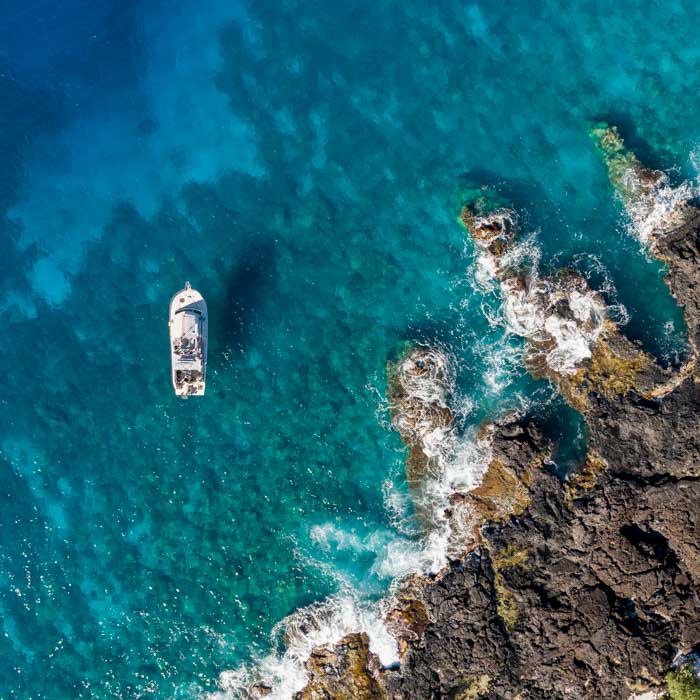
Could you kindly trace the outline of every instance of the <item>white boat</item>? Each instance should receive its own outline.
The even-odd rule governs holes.
[[[172,380],[176,395],[183,398],[204,395],[208,337],[207,303],[199,292],[191,288],[190,282],[186,282],[185,287],[173,296],[170,303],[169,326],[171,350]]]

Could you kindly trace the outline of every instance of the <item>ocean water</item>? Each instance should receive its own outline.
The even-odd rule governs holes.
[[[517,409],[539,413],[561,445],[555,468],[574,469],[586,445],[580,418],[522,369],[521,342],[503,329],[498,294],[479,284],[473,250],[457,221],[461,191],[490,183],[516,207],[545,273],[567,264],[584,271],[626,321],[626,332],[665,363],[676,363],[684,349],[682,316],[663,284],[663,268],[647,255],[629,228],[586,131],[592,119],[614,120],[642,158],[680,180],[696,178],[699,160],[697,7],[691,2],[529,3],[259,2],[5,0],[0,28],[0,304],[3,330],[0,447],[0,698],[230,698],[256,665],[281,678],[280,698],[299,685],[299,661],[309,646],[359,626],[369,627],[375,648],[388,660],[393,653],[372,606],[402,572],[435,568],[444,556],[440,542],[420,540],[403,477],[404,452],[387,414],[385,367],[409,340],[439,345],[451,359],[464,451],[458,470],[467,475],[479,459],[470,442],[480,421]],[[187,279],[206,296],[211,314],[207,397],[177,401],[170,386],[167,327],[168,299]],[[284,618],[291,652],[283,654]]]

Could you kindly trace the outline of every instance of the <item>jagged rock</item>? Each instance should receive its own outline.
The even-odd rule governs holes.
[[[453,507],[459,506],[472,514],[469,525],[472,531],[462,541],[477,543],[482,541],[481,529],[485,522],[498,523],[506,522],[510,517],[520,515],[529,504],[533,471],[541,468],[551,454],[550,446],[545,444],[535,426],[512,422],[499,425],[484,426],[483,431],[490,431],[491,460],[479,486],[465,493],[456,492],[451,496],[450,503]]]
[[[512,681],[507,666],[512,653],[503,624],[498,614],[494,586],[494,572],[489,558],[484,549],[480,548],[462,560],[453,562],[437,576],[428,581],[424,595],[430,621],[419,644],[412,644],[402,660],[400,672],[384,674],[389,697],[393,699],[453,697],[468,688],[472,679],[487,675],[493,679],[489,692],[497,694],[493,697],[509,697],[498,693],[506,690]]]
[[[460,216],[461,222],[470,232],[476,245],[488,259],[495,272],[502,274],[505,268],[503,261],[516,236],[518,227],[518,219],[516,213],[512,210],[505,208],[488,211],[484,206],[483,202],[478,202],[472,205],[465,205],[462,209]]]
[[[663,692],[666,675],[676,655],[700,650],[700,529],[697,522],[700,499],[700,375],[694,362],[700,326],[700,214],[689,202],[681,202],[649,239],[652,252],[668,264],[668,286],[684,309],[692,355],[679,372],[664,371],[608,323],[576,371],[548,374],[585,418],[588,436],[588,457],[580,472],[564,483],[543,465],[550,448],[534,424],[521,420],[491,427],[492,459],[482,490],[453,496],[456,501],[482,505],[489,520],[480,530],[480,541],[471,553],[453,561],[435,576],[415,577],[400,587],[388,621],[402,643],[401,667],[381,670],[358,635],[350,635],[332,649],[324,648],[309,661],[310,683],[298,699],[359,697],[398,700],[589,700],[624,700],[638,694]],[[617,131],[601,125],[595,135],[623,200],[647,225],[654,189],[667,184],[662,174],[646,169],[624,147]],[[512,241],[512,231],[491,220],[481,234],[490,255],[503,255],[488,248],[493,240]],[[347,696],[348,678],[362,677],[364,695]],[[498,502],[496,483],[508,494],[509,506]],[[570,320],[568,303],[553,310],[562,318]],[[476,212],[463,213],[464,224],[474,228]]]
[[[422,487],[427,476],[439,469],[441,457],[452,448],[454,417],[448,405],[452,382],[450,362],[446,354],[436,347],[413,346],[407,349],[395,363],[389,363],[387,370],[387,386],[392,422],[409,451],[406,463],[406,478],[414,500],[419,521],[426,527],[431,523],[431,507],[424,502]]]
[[[386,700],[386,694],[376,677],[380,664],[378,658],[370,652],[368,636],[364,633],[348,634],[332,647],[324,646],[314,650],[307,662],[309,680],[305,688],[295,695],[295,700]]]
[[[430,620],[425,602],[423,598],[423,591],[426,579],[422,576],[414,575],[401,582],[401,586],[392,599],[391,607],[385,618],[387,626],[390,631],[397,640],[401,658],[405,654],[411,644],[420,644]]]

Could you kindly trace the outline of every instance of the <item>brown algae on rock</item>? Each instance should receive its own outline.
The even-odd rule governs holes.
[[[591,357],[572,375],[560,377],[557,382],[561,393],[571,406],[583,413],[587,410],[589,395],[594,392],[611,401],[634,390],[641,395],[651,392],[651,386],[646,379],[648,374],[659,375],[660,371],[651,358],[621,336],[615,324],[606,318],[603,332],[591,349]]]
[[[365,632],[348,634],[335,645],[318,647],[313,651],[306,664],[309,677],[308,682],[304,689],[295,694],[294,700],[387,700],[387,694],[377,678],[380,668],[379,660],[369,649],[369,639]]]
[[[387,627],[398,642],[399,657],[403,658],[410,645],[419,643],[430,621],[426,605],[423,599],[423,588],[425,581],[420,575],[412,575],[402,581],[396,593],[393,597],[390,608],[385,617]]]
[[[493,459],[480,485],[464,497],[473,502],[482,522],[486,520],[498,522],[503,522],[512,515],[518,515],[522,513],[529,503],[529,472],[525,473],[522,477],[518,475],[500,459]]]
[[[590,450],[586,456],[585,462],[578,472],[568,478],[564,484],[564,498],[565,502],[569,508],[573,505],[573,500],[585,492],[591,491],[595,486],[601,473],[606,469],[607,463],[597,452]]]

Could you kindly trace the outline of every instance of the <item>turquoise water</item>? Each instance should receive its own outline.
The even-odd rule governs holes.
[[[404,565],[390,560],[391,545],[415,539],[408,507],[392,508],[386,494],[404,494],[402,444],[390,429],[383,401],[386,363],[408,339],[440,343],[455,357],[463,429],[523,404],[544,414],[564,447],[559,466],[575,465],[582,441],[580,422],[555,401],[546,383],[528,380],[517,355],[518,342],[487,320],[499,301],[473,284],[473,252],[456,220],[462,188],[494,182],[537,234],[544,270],[575,264],[630,314],[627,332],[665,362],[675,362],[684,337],[681,316],[663,285],[663,271],[630,234],[585,130],[592,119],[612,118],[648,161],[691,178],[700,138],[697,123],[698,10],[688,3],[579,3],[564,10],[552,2],[502,4],[336,3],[113,2],[10,3],[0,30],[0,297],[4,326],[0,488],[0,698],[196,697],[216,689],[219,674],[270,652],[272,626],[299,607],[343,591],[370,598],[381,594]],[[206,296],[211,314],[207,397],[182,403],[173,397],[168,368],[167,309],[170,296],[187,279]]]

